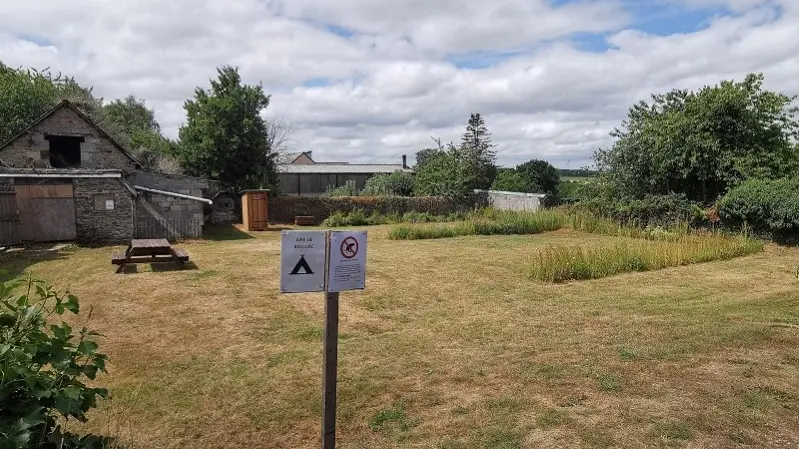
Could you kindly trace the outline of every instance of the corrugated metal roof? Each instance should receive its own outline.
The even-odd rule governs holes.
[[[278,173],[307,174],[359,174],[382,173],[392,173],[396,171],[405,171],[410,172],[411,170],[403,168],[402,164],[340,164],[336,165],[330,164],[315,164],[313,165],[282,165],[278,167]]]

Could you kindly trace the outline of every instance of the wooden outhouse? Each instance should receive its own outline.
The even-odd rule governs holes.
[[[245,190],[241,192],[242,204],[242,217],[245,230],[252,231],[262,231],[268,229],[268,189],[258,189],[254,190]]]

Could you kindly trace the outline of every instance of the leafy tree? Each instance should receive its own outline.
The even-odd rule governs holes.
[[[594,157],[603,177],[603,181],[617,197],[641,198],[648,194],[683,193],[690,199],[710,202],[734,186],[749,178],[778,178],[794,172],[799,165],[795,140],[799,135],[799,122],[794,118],[798,108],[790,106],[795,97],[762,89],[763,74],[749,74],[743,82],[723,81],[718,85],[705,87],[696,92],[674,90],[665,94],[653,95],[651,103],[641,102],[632,107],[621,127],[611,134],[617,139],[611,148],[599,150]]]
[[[74,104],[94,119],[98,118],[98,112],[101,106],[101,101],[93,97],[91,89],[80,86],[74,79],[61,74],[53,75],[49,70],[19,69],[13,69],[0,62],[0,142],[4,142],[22,130],[32,122],[64,99],[70,100]]]
[[[469,188],[478,189],[486,189],[490,187],[497,174],[496,155],[491,139],[491,134],[488,130],[481,115],[477,113],[470,116],[466,130],[462,136],[461,143],[455,155],[466,164],[468,171],[472,172]]]
[[[560,176],[557,170],[548,162],[541,160],[533,159],[517,166],[515,170],[524,179],[526,190],[523,192],[538,193],[544,193],[554,195],[558,195],[558,188],[560,181]]]
[[[461,198],[471,194],[473,190],[471,186],[475,184],[474,173],[459,155],[456,148],[452,147],[447,151],[442,151],[425,162],[415,173],[414,195],[419,196],[443,196],[453,198]]]
[[[423,168],[427,163],[444,152],[444,148],[427,148],[421,150],[416,153],[416,158],[415,170],[419,170]]]
[[[557,196],[560,179],[558,171],[552,165],[545,161],[533,159],[517,166],[513,169],[500,169],[499,174],[492,185],[492,189],[510,191],[530,193],[544,193]]]
[[[496,178],[491,187],[492,190],[515,192],[524,192],[535,193],[538,187],[531,188],[526,179],[518,172],[514,169],[500,169]]]
[[[411,196],[414,188],[414,178],[412,174],[404,171],[396,171],[389,174],[378,174],[368,179],[360,194],[364,196]]]
[[[178,154],[181,164],[188,173],[217,180],[223,188],[234,189],[267,187],[276,185],[276,153],[270,147],[265,123],[260,114],[269,105],[270,97],[264,94],[262,85],[244,85],[236,68],[226,66],[218,69],[218,78],[211,81],[211,89],[207,90],[197,87],[194,100],[186,100],[184,107],[187,113],[187,123],[180,128]]]
[[[76,314],[81,310],[78,299],[69,293],[61,294],[44,282],[30,279],[0,283],[0,381],[0,447],[17,449],[40,448],[97,448],[108,447],[108,441],[92,435],[82,437],[65,432],[63,424],[70,419],[86,422],[86,412],[95,407],[98,398],[107,398],[108,392],[103,388],[87,386],[84,382],[95,379],[98,373],[104,373],[107,357],[98,351],[98,346],[94,339],[98,334],[85,328],[75,332],[67,322],[59,319],[66,311]]]
[[[155,119],[153,110],[147,108],[143,100],[138,100],[132,95],[122,99],[118,99],[103,106],[103,111],[107,128],[113,129],[123,139],[121,143],[132,151],[140,162],[148,169],[161,170],[176,152],[176,143],[162,135],[160,126]]]

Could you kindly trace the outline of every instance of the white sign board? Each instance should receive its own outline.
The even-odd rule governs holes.
[[[325,231],[282,231],[281,240],[281,293],[317,292],[324,291],[325,275],[326,241]]]
[[[331,231],[330,253],[328,275],[328,291],[335,292],[350,290],[365,289],[367,237],[367,231]]]

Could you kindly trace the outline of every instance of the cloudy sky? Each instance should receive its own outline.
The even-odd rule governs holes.
[[[576,168],[590,163],[593,150],[610,142],[608,133],[621,121],[632,102],[672,88],[693,88],[757,71],[766,73],[766,86],[792,94],[799,93],[799,0],[183,0],[0,0],[0,60],[12,66],[48,67],[74,76],[107,100],[132,94],[146,100],[167,134],[174,137],[185,117],[182,105],[196,86],[207,86],[218,65],[238,65],[246,82],[262,82],[273,100],[266,114],[294,123],[293,148],[313,151],[315,159],[361,162],[393,162],[433,143],[431,136],[457,141],[471,112],[482,112],[498,149],[500,164],[511,165],[532,158],[547,159],[557,166]]]

